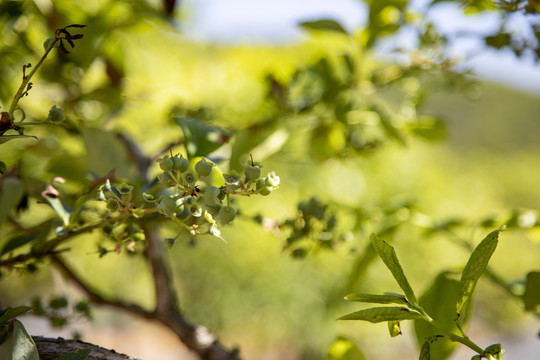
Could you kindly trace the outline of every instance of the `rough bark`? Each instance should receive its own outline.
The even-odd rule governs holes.
[[[93,344],[75,340],[68,340],[61,338],[48,338],[35,336],[33,339],[35,343],[41,360],[53,360],[60,356],[76,351],[86,349],[90,349],[91,351],[87,359],[88,360],[140,360],[117,352],[113,350],[106,349]]]

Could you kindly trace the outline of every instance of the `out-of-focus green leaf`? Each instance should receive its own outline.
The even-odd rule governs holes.
[[[461,328],[464,324],[472,296],[474,290],[477,282],[487,266],[490,259],[497,246],[499,233],[507,227],[504,226],[488,234],[476,248],[471,255],[462,273],[461,282],[461,286],[457,304],[456,303],[457,323]]]
[[[0,252],[0,256],[1,256],[22,246],[36,239],[36,235],[22,235],[13,238],[8,241],[4,246]]]
[[[31,336],[27,332],[24,327],[19,321],[15,320],[13,324],[13,332],[9,333],[5,341],[0,346],[0,359],[19,360],[39,360],[39,356],[34,342]]]
[[[13,176],[9,176],[4,178],[0,184],[0,224],[2,224],[9,214],[12,208],[16,206],[19,202],[23,196],[24,188],[23,182],[19,179]]]
[[[378,238],[375,234],[372,234],[370,238],[372,244],[379,255],[396,280],[398,284],[404,292],[407,299],[410,303],[415,304],[417,303],[417,299],[412,288],[409,283],[400,264],[396,254],[394,248],[387,243],[383,240]]]
[[[430,360],[431,358],[430,347],[430,343],[429,341],[425,341],[422,346],[421,349],[420,353],[419,360]],[[437,357],[436,359],[438,359]]]
[[[428,140],[435,141],[444,139],[446,136],[446,130],[444,121],[442,119],[430,116],[420,116],[416,123],[411,125],[411,131],[415,134]]]
[[[387,293],[383,295],[368,294],[358,293],[354,293],[346,296],[345,299],[351,301],[371,303],[388,304],[392,303],[404,305],[408,303],[407,302],[404,295],[399,294]]]
[[[399,321],[388,321],[388,325],[389,333],[391,337],[396,337],[402,334],[401,330],[400,323]]]
[[[55,360],[86,360],[91,352],[91,349],[82,349],[74,352],[63,355],[54,359]]]
[[[348,33],[340,23],[334,20],[326,19],[320,19],[322,20],[310,21],[306,21],[299,24],[302,28],[310,30],[316,30],[329,31],[341,33],[345,35],[349,35]]]
[[[23,138],[35,138],[33,139],[37,140],[39,139],[35,136],[25,135],[3,135],[1,136],[0,137],[0,144],[6,143],[7,142],[11,140]]]
[[[61,201],[59,197],[53,197],[47,196],[45,197],[47,201],[51,206],[55,212],[62,220],[64,227],[68,227],[70,223],[69,224],[70,218],[70,213],[64,206]]]
[[[523,299],[526,311],[534,311],[540,309],[540,272],[533,271],[527,274],[525,286],[525,291],[523,295]]]
[[[9,320],[14,318],[27,312],[33,308],[26,306],[20,306],[13,308],[9,307],[3,311],[2,315],[0,317],[0,324],[3,324]]]
[[[188,157],[190,159],[197,156],[206,156],[208,155],[229,141],[231,134],[227,131],[216,126],[211,126],[195,119],[183,116],[174,116],[173,119],[181,128],[184,134],[184,143]]]
[[[364,354],[355,344],[345,337],[339,336],[332,344],[329,349],[326,360],[367,360]]]
[[[82,136],[86,145],[88,162],[88,169],[92,172],[100,176],[104,175],[115,169],[118,177],[127,179],[131,178],[132,159],[129,155],[126,149],[114,133],[99,129],[86,127],[81,129]]]
[[[419,301],[420,306],[433,318],[446,329],[451,329],[458,330],[455,324],[455,305],[458,299],[460,288],[460,282],[451,273],[445,272],[441,272],[434,280],[430,287],[420,296]],[[435,359],[442,360],[448,358],[455,348],[456,344],[445,339],[440,339],[432,343],[430,347],[431,353]],[[414,326],[417,342],[419,346],[426,343],[426,338],[441,334],[441,332],[425,321],[415,320]]]
[[[351,313],[341,317],[337,320],[359,320],[368,321],[374,323],[389,321],[396,321],[418,319],[422,317],[422,315],[416,311],[403,307],[377,307],[373,308],[370,308]]]

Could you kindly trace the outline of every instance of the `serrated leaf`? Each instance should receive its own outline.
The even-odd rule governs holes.
[[[20,306],[13,308],[9,307],[6,309],[4,311],[0,317],[0,325],[5,323],[11,319],[15,318],[27,312],[33,308],[26,306]]]
[[[456,306],[457,318],[457,322],[460,327],[464,326],[465,319],[465,315],[468,311],[473,292],[478,281],[487,266],[490,259],[497,246],[499,233],[505,229],[505,226],[493,231],[486,236],[475,249],[471,255],[462,273],[460,284],[460,292]]]
[[[5,244],[0,253],[0,257],[1,256],[18,248],[36,239],[36,235],[20,235],[22,236],[18,236],[11,239]]]
[[[389,321],[396,321],[418,319],[422,317],[421,314],[413,310],[403,307],[376,307],[358,311],[338,318],[338,320],[359,320],[368,321],[374,323]]]
[[[11,140],[23,138],[35,138],[33,139],[37,140],[39,139],[35,136],[25,135],[3,135],[1,136],[0,137],[0,144],[6,143],[7,142]]]
[[[366,360],[364,353],[351,341],[345,337],[339,336],[332,344],[329,349],[326,360]]]
[[[86,360],[90,354],[91,353],[91,349],[82,349],[71,353],[65,354],[61,356],[54,359],[55,360]]]
[[[454,312],[460,289],[460,283],[458,279],[449,272],[441,272],[434,280],[430,287],[420,296],[419,301],[420,306],[433,318],[441,325],[445,328],[454,331],[458,330],[454,322],[455,318]],[[443,360],[449,357],[456,347],[456,343],[444,339],[440,339],[430,345],[430,351],[434,358],[439,360]],[[422,320],[415,320],[414,327],[417,343],[420,346],[425,343],[426,339],[440,334],[441,332],[428,323]]]
[[[174,116],[173,119],[181,128],[184,134],[184,143],[188,157],[190,159],[197,156],[206,156],[213,152],[224,144],[229,141],[231,134],[227,131],[216,126],[211,126],[192,118],[181,116]]]
[[[526,311],[534,311],[540,307],[540,272],[531,272],[527,274],[525,286],[525,291],[523,295],[523,299]]]
[[[394,248],[387,243],[383,240],[378,238],[375,234],[372,234],[370,238],[371,242],[378,254],[392,274],[398,284],[404,292],[406,297],[409,302],[413,304],[417,304],[417,300],[415,295],[408,281],[400,264],[396,254]]]
[[[349,301],[384,304],[388,304],[392,303],[405,305],[407,302],[404,295],[398,294],[393,294],[389,293],[382,295],[369,294],[357,293],[353,293],[346,296],[345,299]]]
[[[402,334],[401,330],[400,323],[399,321],[388,321],[388,325],[389,333],[392,338],[395,337],[396,337]]]
[[[24,192],[24,186],[22,181],[16,177],[10,176],[4,177],[0,184],[0,225],[2,224],[9,214],[13,207],[14,207],[18,204],[22,197]]]
[[[430,342],[426,340],[422,346],[420,353],[419,360],[430,360],[431,358],[430,346]]]
[[[343,27],[341,24],[334,20],[326,19],[320,19],[322,20],[310,21],[306,21],[299,24],[302,28],[310,30],[316,30],[329,31],[341,33],[345,35],[349,35],[347,31]]]

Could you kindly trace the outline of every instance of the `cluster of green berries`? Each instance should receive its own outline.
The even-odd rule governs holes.
[[[261,178],[261,164],[252,161],[244,168],[244,176],[240,176],[235,170],[223,175],[222,186],[209,185],[215,178],[211,177],[213,169],[222,174],[213,162],[203,157],[191,168],[188,160],[181,155],[167,155],[157,160],[162,173],[158,175],[159,182],[168,188],[169,192],[160,196],[159,199],[146,199],[155,202],[160,213],[171,218],[182,221],[189,228],[192,234],[199,233],[203,224],[208,225],[208,233],[222,238],[216,224],[228,225],[236,218],[237,209],[231,205],[230,195],[248,196],[259,194],[264,196],[268,195],[279,186],[280,178],[274,173],[269,173],[265,178]]]
[[[142,217],[146,212],[143,208],[135,206],[132,200],[133,186],[123,183],[117,186],[113,186],[107,178],[106,183],[98,188],[98,199],[106,202],[106,208],[112,213],[121,213],[128,214],[136,218]],[[134,252],[136,244],[144,240],[144,234],[138,225],[130,221],[130,217],[126,217],[125,221],[121,221],[108,223],[102,227],[102,231],[105,236],[116,243],[114,250],[110,250],[102,246],[99,247],[99,253],[102,257],[109,252],[113,251],[119,253],[123,247],[130,252]]]

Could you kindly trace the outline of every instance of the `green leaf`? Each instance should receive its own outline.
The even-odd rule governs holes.
[[[206,156],[213,152],[224,144],[229,141],[231,134],[222,128],[208,125],[198,120],[192,118],[181,116],[174,116],[173,119],[181,128],[184,134],[184,141],[187,154],[190,159],[197,156]]]
[[[396,337],[402,334],[401,330],[400,323],[399,321],[388,321],[388,326],[389,332],[391,337]]]
[[[44,196],[47,201],[51,206],[55,212],[62,220],[64,227],[68,228],[70,219],[70,214],[63,205],[59,197]]]
[[[298,24],[303,28],[309,30],[316,30],[329,31],[341,33],[348,36],[348,32],[345,30],[341,24],[334,20],[326,19],[320,19],[322,20],[300,22],[302,23]]]
[[[116,174],[119,178],[131,179],[133,164],[132,158],[129,154],[124,145],[114,133],[96,128],[82,128],[81,132],[87,149],[88,169],[99,176],[107,174],[115,168]]]
[[[13,332],[8,334],[7,338],[0,346],[0,359],[19,360],[39,360],[39,356],[34,342],[31,336],[26,331],[23,324],[16,320],[13,323]]]
[[[527,274],[525,286],[525,291],[523,295],[523,299],[526,311],[535,311],[540,308],[540,272],[531,272]]]
[[[7,176],[9,177],[4,177],[0,183],[0,225],[2,224],[9,214],[12,208],[16,206],[20,201],[23,195],[24,190],[24,186],[22,181],[18,178],[11,176]]]
[[[391,293],[385,293],[384,295],[380,295],[357,293],[353,293],[346,296],[345,299],[351,301],[371,303],[388,304],[393,303],[405,305],[407,302],[404,295]]]
[[[82,349],[71,353],[65,354],[61,356],[54,359],[55,360],[86,360],[91,352],[91,349]]]
[[[396,321],[418,319],[422,317],[421,314],[413,310],[403,307],[376,307],[358,311],[338,318],[338,320],[359,320],[368,321],[374,323],[389,321]]]
[[[0,136],[0,144],[2,144],[14,139],[27,138],[34,138],[35,140],[39,140],[38,139],[36,136],[24,135],[4,135]]]
[[[367,359],[363,352],[352,342],[344,336],[339,336],[332,344],[329,349],[326,360],[365,360]]]
[[[36,239],[36,235],[22,235],[11,239],[5,244],[0,253],[0,257],[1,256],[18,248]]]
[[[420,306],[433,318],[446,329],[458,331],[455,321],[455,305],[458,299],[460,288],[460,282],[452,273],[446,272],[441,272],[433,281],[429,288],[420,296],[419,301]],[[429,350],[435,359],[442,360],[447,358],[452,354],[457,344],[442,338],[437,341],[432,343]],[[440,334],[441,332],[428,323],[422,320],[415,320],[414,327],[417,343],[420,346],[425,343],[426,339]]]
[[[419,360],[430,360],[431,358],[430,346],[430,342],[426,340],[422,346],[420,353]],[[440,359],[438,358],[436,357],[436,359]]]
[[[417,304],[417,300],[415,295],[408,281],[400,264],[396,254],[394,248],[384,241],[380,239],[373,233],[370,238],[371,242],[372,243],[380,258],[381,258],[396,280],[398,284],[404,292],[407,299],[411,304]]]
[[[9,307],[6,309],[4,311],[0,317],[0,325],[5,323],[11,319],[15,318],[27,312],[33,308],[26,306],[20,306],[13,308]]]
[[[486,268],[491,257],[497,246],[499,233],[505,229],[505,226],[500,228],[489,233],[476,248],[471,255],[462,273],[460,293],[456,304],[457,322],[460,327],[464,325],[467,312],[468,312],[471,298],[478,280]]]

